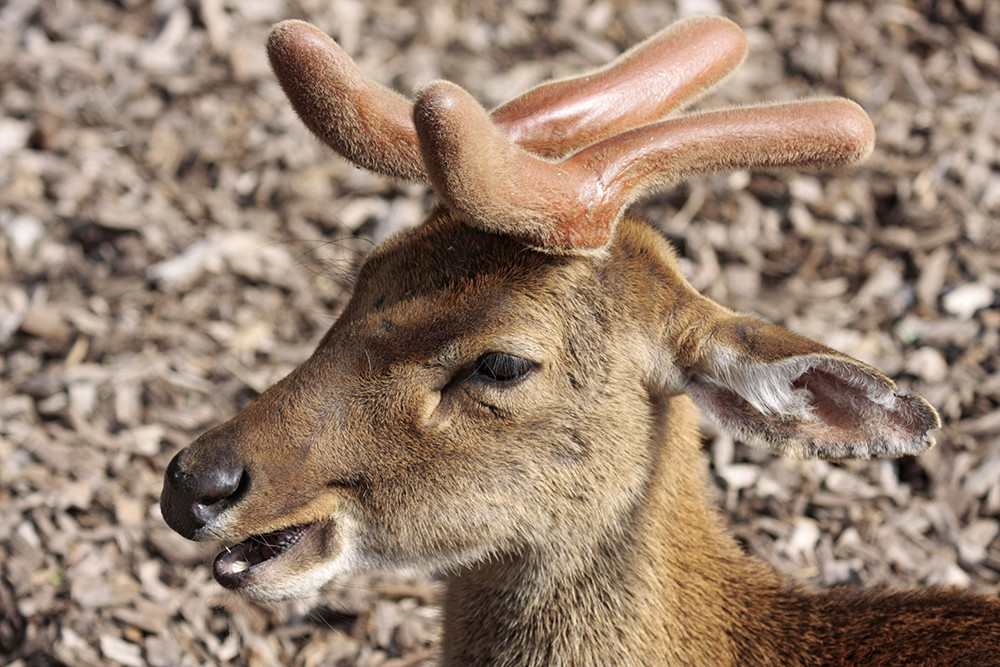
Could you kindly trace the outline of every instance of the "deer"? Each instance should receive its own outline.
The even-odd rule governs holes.
[[[596,71],[542,84],[490,111],[454,82],[432,81],[405,98],[367,77],[333,39],[308,23],[292,19],[275,25],[266,42],[272,69],[300,119],[322,142],[360,168],[431,186],[439,199],[423,223],[383,240],[362,263],[352,297],[310,357],[228,421],[200,436],[169,462],[160,501],[163,518],[181,536],[227,544],[213,562],[213,576],[222,586],[252,599],[275,600],[308,595],[339,575],[379,570],[426,570],[444,578],[441,659],[445,665],[1000,665],[1000,601],[988,595],[939,587],[814,589],[782,575],[737,545],[712,498],[699,429],[699,410],[744,443],[788,457],[837,460],[916,455],[934,445],[940,417],[928,403],[862,362],[753,315],[734,312],[695,291],[665,237],[629,209],[636,201],[697,174],[744,169],[824,169],[862,162],[874,148],[874,125],[859,104],[833,97],[690,112],[689,106],[724,80],[745,58],[748,43],[738,25],[722,17],[697,17],[674,23]]]

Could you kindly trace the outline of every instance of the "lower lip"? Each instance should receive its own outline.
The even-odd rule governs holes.
[[[273,547],[249,545],[241,543],[217,556],[213,565],[213,575],[220,584],[229,589],[238,589],[248,584],[251,580],[270,567],[272,563],[279,562],[288,554],[293,552],[300,547],[302,542],[312,531],[316,524],[307,524],[298,532],[289,539],[294,540],[290,545],[282,547],[273,555],[253,563],[248,559],[231,560],[233,549],[238,553],[247,553],[254,548],[263,549],[269,549]],[[248,540],[263,540],[285,531],[276,531],[265,535],[248,538]]]

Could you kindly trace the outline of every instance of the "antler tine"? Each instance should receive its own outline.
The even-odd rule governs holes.
[[[416,128],[431,183],[440,196],[455,210],[465,215],[467,222],[483,229],[513,236],[541,249],[573,251],[604,246],[604,230],[590,230],[588,223],[592,216],[587,204],[587,195],[600,186],[596,179],[586,179],[565,169],[563,165],[540,159],[517,147],[492,122],[487,112],[460,86],[441,80],[417,91],[414,116]]]
[[[862,161],[874,146],[874,129],[863,109],[846,99],[817,100],[725,110],[681,117],[638,128],[595,144],[561,163],[546,162],[518,148],[495,128],[485,111],[461,88],[441,81],[419,92],[415,118],[422,151],[434,188],[473,225],[517,237],[536,247],[550,251],[580,253],[600,250],[612,237],[614,228],[627,206],[645,194],[695,174],[742,168],[828,167]]]
[[[425,181],[426,177],[412,122],[412,104],[402,96],[380,85],[362,73],[348,55],[325,33],[305,21],[289,20],[278,24],[269,32],[267,50],[271,65],[283,89],[303,123],[323,142],[357,165],[370,170],[404,180]]]
[[[870,120],[858,106],[846,100],[827,100],[744,108],[687,116],[638,127],[641,122],[664,115],[718,82],[744,58],[746,43],[738,28],[725,19],[703,17],[660,33],[603,69],[585,76],[542,85],[496,110],[494,120],[469,94],[454,84],[439,82],[419,91],[416,106],[366,77],[331,38],[306,22],[286,21],[273,28],[267,49],[275,72],[303,122],[323,141],[359,166],[402,179],[430,181],[445,200],[479,227],[519,237],[536,247],[559,252],[588,252],[605,246],[625,208],[645,193],[697,173],[749,167],[826,167],[860,160],[870,152],[875,136]],[[566,155],[595,138],[599,140],[557,165],[530,154]],[[676,62],[672,75],[662,65]]]
[[[731,108],[681,117],[646,126],[603,141],[576,154],[562,166],[569,170],[589,175],[605,186],[603,200],[597,203],[598,215],[611,230],[627,206],[647,194],[698,174],[756,168],[773,169],[791,168],[822,169],[854,164],[867,158],[874,146],[875,131],[871,120],[858,104],[843,98],[826,98],[785,103]]]
[[[497,108],[491,114],[493,120],[511,140],[533,154],[550,159],[559,159],[601,140],[660,119],[681,106],[692,102],[715,86],[743,62],[747,52],[747,40],[741,29],[729,19],[716,16],[700,16],[677,22],[630,49],[605,67],[579,76],[546,83],[532,89]]]
[[[607,66],[586,74],[538,86],[491,112],[494,121],[510,139],[536,155],[555,160],[608,137],[659,119],[710,90],[742,62],[747,52],[746,37],[735,23],[722,17],[702,16],[675,23],[626,52]],[[407,99],[369,79],[331,37],[304,21],[290,20],[277,24],[269,35],[267,49],[274,72],[302,121],[319,139],[357,165],[398,179],[419,181],[426,179],[412,120],[412,105]]]

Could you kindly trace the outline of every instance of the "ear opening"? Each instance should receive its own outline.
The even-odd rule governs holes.
[[[794,458],[861,459],[919,454],[935,444],[929,431],[941,427],[936,411],[918,395],[900,393],[893,382],[869,366],[774,325],[761,322],[754,328],[742,322],[734,325],[742,344],[729,345],[727,332],[705,345],[704,356],[693,372],[689,372],[685,392],[721,427],[745,442]]]

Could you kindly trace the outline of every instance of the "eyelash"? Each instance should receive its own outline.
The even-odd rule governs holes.
[[[490,352],[481,356],[476,363],[476,369],[473,376],[485,381],[498,384],[511,384],[521,381],[537,368],[537,364],[529,360],[513,355],[497,352]]]

